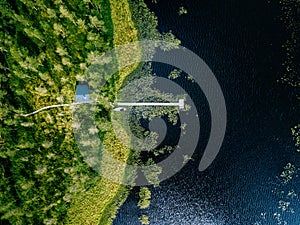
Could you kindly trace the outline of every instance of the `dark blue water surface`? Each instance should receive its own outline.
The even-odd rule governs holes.
[[[151,10],[155,12],[159,20],[159,30],[163,32],[170,30],[182,41],[182,45],[190,49],[200,56],[210,67],[216,76],[224,92],[228,113],[228,120],[226,136],[220,152],[213,164],[205,172],[199,172],[197,167],[209,135],[209,111],[205,98],[196,86],[184,87],[189,93],[197,106],[201,125],[201,139],[193,159],[181,171],[171,178],[161,183],[159,188],[151,188],[152,192],[151,206],[147,209],[141,210],[137,207],[138,195],[135,189],[121,208],[114,223],[116,225],[131,225],[140,224],[138,219],[141,214],[148,214],[151,223],[156,225],[213,224],[271,224],[285,224],[300,225],[300,205],[299,198],[287,196],[288,191],[294,190],[295,194],[300,194],[300,179],[295,176],[286,186],[278,179],[285,165],[290,162],[300,168],[300,155],[297,151],[292,140],[290,128],[299,122],[299,113],[297,114],[295,90],[277,81],[283,73],[282,61],[285,54],[281,46],[287,38],[283,27],[279,20],[280,8],[276,3],[270,3],[264,0],[242,1],[190,0],[186,1],[172,0],[159,0],[157,4],[147,3]],[[178,11],[180,6],[184,6],[189,11],[187,15],[179,16]],[[281,210],[279,201],[291,202],[286,211]],[[154,65],[154,69],[158,74],[163,73],[163,67],[159,65]]]

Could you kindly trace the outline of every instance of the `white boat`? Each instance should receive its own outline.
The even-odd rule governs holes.
[[[119,112],[126,111],[126,108],[122,107],[116,107],[118,108],[114,108],[113,110]]]

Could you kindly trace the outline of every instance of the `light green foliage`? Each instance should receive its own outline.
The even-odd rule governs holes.
[[[138,35],[139,40],[148,39],[160,39],[161,35],[157,30],[158,22],[156,17],[153,12],[149,11],[149,10],[143,0],[139,0],[137,1],[129,1],[131,12],[132,10],[132,17],[136,27],[137,27]]]
[[[141,215],[139,219],[141,223],[142,224],[146,225],[150,224],[150,222],[148,216],[143,214],[144,215]]]
[[[168,76],[169,79],[176,79],[180,77],[182,71],[177,69],[172,70],[171,72]]]
[[[155,164],[153,159],[151,158],[149,158],[145,165],[148,166],[152,165],[152,167],[145,167],[142,171],[146,178],[148,182],[154,186],[155,187],[159,186],[159,177],[158,177],[161,173],[163,169],[156,164]]]
[[[142,77],[140,78],[128,83],[121,92],[120,97],[121,97],[120,101],[127,101],[134,102],[138,101],[157,102],[177,102],[181,98],[185,97],[181,95],[174,95],[170,93],[165,93],[153,87],[155,83],[155,77],[150,73],[152,73],[150,68],[146,66],[136,71]],[[167,116],[170,122],[175,125],[178,120],[177,114],[178,114],[178,107],[160,106],[148,107],[142,106],[138,106],[134,109],[137,120],[139,116],[140,117],[151,120],[156,117]],[[135,75],[132,76],[135,77]]]
[[[128,188],[103,178],[96,185],[84,193],[79,194],[77,198],[72,203],[71,207],[68,212],[68,219],[67,224],[111,224],[116,214],[118,207],[126,200],[128,193]],[[130,155],[130,149],[120,141],[113,129],[109,112],[110,108],[108,100],[112,101],[126,77],[135,69],[137,65],[133,65],[128,67],[120,69],[119,72],[112,77],[105,77],[108,82],[101,91],[101,95],[97,96],[98,100],[102,102],[100,106],[93,109],[97,114],[96,124],[98,125],[99,135],[105,149],[109,151],[112,156],[116,159],[126,163]],[[113,37],[113,46],[122,45],[137,39],[135,28],[131,19],[131,14],[126,0],[109,0],[110,9],[106,6],[109,4],[101,4],[96,7],[99,11],[102,5],[111,15],[104,14],[103,17],[107,20],[111,20],[111,25],[113,25],[113,32],[107,30]],[[109,176],[113,177],[117,174],[125,177],[125,167],[112,171],[109,165],[99,159],[96,152],[87,151],[85,157],[91,166],[113,173]],[[100,74],[99,67],[91,65],[88,73],[85,74],[85,80],[88,80],[91,87],[98,87],[100,78],[107,74]],[[102,52],[97,50],[90,52],[87,56],[87,63],[91,64],[98,59]],[[104,23],[96,17],[90,17],[89,18],[93,28],[103,30]],[[113,59],[104,59],[104,61],[111,62],[115,65],[122,60],[122,55],[116,54]],[[97,137],[97,140],[88,139],[81,144],[87,147],[95,146],[93,141],[99,141]],[[91,40],[96,40],[97,36],[95,33],[90,33],[87,38]],[[95,133],[97,129],[87,129],[90,133]],[[93,3],[96,5],[96,1]],[[102,162],[104,166],[101,166]]]
[[[295,142],[296,148],[297,146],[297,151],[300,152],[300,124],[297,125],[292,128],[291,129],[293,138]]]
[[[186,79],[191,82],[194,83],[195,82],[194,78],[190,75],[188,75],[190,74],[186,75]]]
[[[139,198],[138,205],[141,209],[145,209],[149,207],[151,198],[151,192],[149,188],[147,187],[141,187],[139,193]]]
[[[133,0],[129,1],[131,12],[132,10],[132,17],[136,27],[139,40],[160,40],[168,42],[172,43],[171,44],[160,46],[160,48],[166,51],[176,48],[181,42],[181,41],[174,36],[171,31],[162,34],[158,32],[157,28],[158,24],[157,18],[156,17],[153,12],[149,11],[144,1],[143,0],[131,1]],[[149,52],[148,54],[152,56],[153,52],[157,46],[152,46],[152,49],[150,46],[146,46],[150,48],[148,48],[143,50],[143,52]]]
[[[180,16],[188,13],[187,9],[182,6],[179,8],[178,14],[180,15]]]
[[[165,51],[170,51],[168,50],[176,49],[179,44],[180,46],[181,41],[174,36],[171,32],[169,32],[162,35],[162,40],[166,42],[166,44],[161,45],[160,48]]]
[[[155,107],[150,107],[138,106],[133,108],[132,108],[128,115],[130,119],[130,130],[126,129],[126,121],[122,120],[127,112],[123,114],[117,113],[113,114],[112,119],[114,121],[122,127],[130,135],[134,135],[138,138],[131,142],[133,149],[140,149],[147,150],[149,154],[147,155],[148,161],[142,160],[137,155],[136,157],[134,165],[154,165],[152,168],[145,169],[143,172],[148,181],[155,186],[159,185],[159,181],[158,176],[162,171],[161,167],[155,166],[153,159],[156,157],[173,152],[174,146],[164,146],[161,148],[156,148],[157,146],[158,134],[154,132],[150,132],[143,128],[140,121],[147,121],[151,122],[154,118],[166,118],[165,122],[169,122],[175,125],[178,123],[178,107],[163,107],[159,106]],[[118,96],[117,101],[134,102],[142,101],[149,102],[176,102],[181,98],[185,97],[181,95],[174,95],[170,93],[165,93],[155,88],[155,78],[152,74],[151,68],[151,64],[145,64],[144,66],[139,68],[133,73],[131,78],[136,78],[133,80],[128,79],[124,84],[124,87]],[[172,73],[180,74],[180,70],[176,70]],[[184,129],[186,125],[182,123],[182,128]],[[121,118],[117,118],[119,114]]]
[[[153,153],[154,153],[154,156],[158,156],[162,154],[169,153],[171,153],[173,151],[174,147],[172,146],[167,146],[163,147],[159,149],[155,149]]]
[[[284,168],[284,169],[280,176],[281,177],[284,184],[288,184],[293,177],[297,171],[296,167],[290,163],[288,163]]]

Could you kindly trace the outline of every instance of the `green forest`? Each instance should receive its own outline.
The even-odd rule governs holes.
[[[99,175],[85,162],[74,138],[72,109],[68,107],[58,107],[25,117],[19,115],[32,112],[46,106],[60,104],[69,104],[75,101],[76,84],[80,81],[89,80],[91,87],[96,81],[85,72],[98,56],[118,46],[135,41],[146,39],[164,40],[180,44],[171,32],[162,34],[157,31],[158,22],[154,14],[150,12],[143,0],[49,0],[1,0],[0,15],[1,19],[0,40],[0,191],[0,224],[16,225],[39,224],[53,225],[58,224],[112,224],[118,209],[125,202],[131,188],[111,181]],[[101,94],[102,104],[97,108],[98,116],[98,127],[103,143],[113,156],[122,162],[140,163],[140,157],[132,153],[129,148],[123,145],[114,132],[112,126],[112,113],[107,102],[114,100],[118,91],[127,83],[136,77],[151,74],[148,65],[135,64],[121,69],[109,81]],[[299,4],[298,0],[291,1],[283,0],[282,4],[284,17],[284,22],[290,31],[290,38],[284,46],[287,55],[284,65],[287,71],[283,76],[281,81],[296,88],[300,86],[297,70],[298,62],[296,57],[299,46],[299,40],[294,31],[299,29],[299,23],[295,20],[297,13],[292,9]],[[138,207],[145,209],[150,205],[151,193],[147,187],[140,188]],[[156,108],[144,117],[148,118],[167,114],[170,121],[176,123],[176,112],[166,108],[162,112]],[[295,124],[291,132],[300,152],[300,125]],[[168,77],[176,80],[180,71],[174,70]],[[143,224],[149,224],[147,215],[141,215],[140,219]],[[181,7],[179,15],[187,14],[186,8]],[[158,154],[172,150],[168,148],[153,153]],[[125,170],[116,172],[125,175]],[[117,60],[124,56],[116,55]],[[137,133],[141,132],[136,125]]]
[[[1,59],[0,94],[1,102],[0,121],[1,125],[0,142],[0,212],[1,224],[110,224],[114,218],[118,208],[126,199],[130,188],[114,183],[101,176],[88,166],[83,159],[74,139],[72,123],[72,111],[70,107],[57,107],[26,117],[20,115],[32,112],[46,106],[60,104],[69,104],[75,101],[76,82],[89,79],[91,87],[95,81],[92,77],[86,77],[85,71],[100,55],[115,47],[134,41],[145,39],[161,39],[177,42],[171,33],[161,34],[156,31],[157,20],[142,1],[112,0],[80,0],[64,1],[60,0],[46,1],[19,0],[9,1],[1,0],[1,42],[0,55]],[[141,70],[141,65],[132,65],[119,70],[108,83],[101,97],[106,100],[98,108],[102,129],[100,136],[104,140],[104,144],[117,159],[127,162],[131,150],[122,145],[113,131],[110,122],[110,111],[106,104],[115,98],[117,92],[135,69]],[[121,175],[125,171],[118,171]]]

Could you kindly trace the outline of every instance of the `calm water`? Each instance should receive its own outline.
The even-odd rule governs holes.
[[[159,19],[159,30],[164,31],[171,30],[182,41],[182,45],[197,53],[210,67],[216,76],[223,90],[227,105],[228,115],[228,124],[226,136],[220,152],[217,158],[209,169],[200,173],[197,169],[198,164],[209,134],[209,111],[204,97],[199,93],[199,89],[193,86],[185,87],[197,105],[201,121],[201,140],[193,160],[177,174],[170,179],[161,183],[160,187],[152,189],[152,198],[150,207],[146,210],[140,210],[137,206],[137,194],[135,190],[121,208],[115,221],[114,225],[132,225],[139,224],[138,217],[142,214],[147,214],[152,224],[158,225],[209,224],[253,224],[258,221],[262,224],[283,224],[284,219],[289,224],[300,225],[300,205],[299,198],[286,199],[286,192],[293,189],[296,193],[300,194],[300,179],[293,179],[289,185],[282,186],[277,178],[286,164],[291,162],[300,167],[300,153],[298,155],[291,139],[290,128],[298,122],[295,93],[288,87],[277,82],[282,72],[281,62],[284,53],[280,47],[286,38],[278,17],[279,13],[278,6],[264,1],[232,1],[199,0],[179,1],[159,0],[158,4],[149,3],[149,7],[155,12]],[[285,212],[278,208],[280,200],[289,201],[295,213]],[[188,15],[178,16],[179,6],[185,6],[188,11]],[[161,65],[154,65],[154,69],[158,74],[163,73],[164,69]],[[273,216],[276,212],[280,213],[280,217]]]

